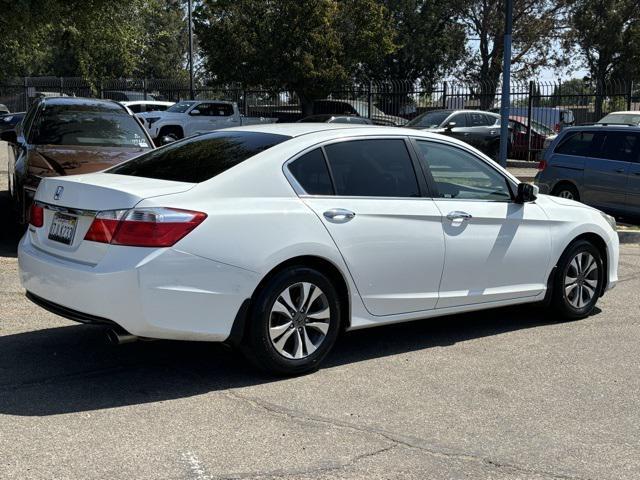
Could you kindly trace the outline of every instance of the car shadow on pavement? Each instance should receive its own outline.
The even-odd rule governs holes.
[[[0,414],[27,416],[40,416],[87,411],[184,398],[209,392],[272,382],[281,380],[255,371],[238,353],[219,344],[165,341],[139,342],[117,346],[107,344],[104,338],[105,330],[101,327],[75,325],[0,336]],[[324,365],[325,369],[418,350],[452,345],[462,341],[548,325],[555,322],[551,313],[542,309],[528,307],[524,308],[507,308],[421,321],[348,333],[341,338]]]

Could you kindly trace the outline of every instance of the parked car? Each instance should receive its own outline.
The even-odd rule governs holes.
[[[313,101],[313,114],[355,115],[360,117],[369,118],[369,105],[367,101],[357,100],[333,99],[322,99]],[[373,124],[387,126],[402,126],[407,124],[407,120],[401,117],[386,114],[374,105],[372,105],[371,114],[370,118]]]
[[[569,128],[562,131],[552,143],[543,156],[535,181],[542,192],[582,202],[614,215],[640,218],[640,128],[628,126],[603,126],[596,125]]]
[[[298,121],[300,123],[340,123],[349,124],[372,125],[373,123],[370,119],[353,115],[345,115],[323,114],[314,115],[308,116]]]
[[[510,147],[509,158],[518,159],[527,159],[530,146],[533,154],[533,160],[544,148],[545,139],[549,136],[556,134],[551,128],[532,120],[531,137],[531,144],[529,147],[528,138],[528,134],[529,130],[527,117],[510,116],[510,125],[511,143]]]
[[[179,139],[196,134],[226,128],[263,123],[273,123],[277,119],[260,117],[246,117],[240,114],[237,104],[233,102],[210,100],[205,101],[180,101],[163,112],[149,112],[138,114],[138,117],[142,119],[151,136],[160,144]]]
[[[25,114],[24,112],[17,112],[8,114],[0,115],[0,133],[6,130],[11,130],[15,129],[16,125],[21,121]]]
[[[189,137],[102,172],[87,175],[44,179],[38,188],[30,228],[19,244],[20,279],[31,301],[72,320],[111,326],[114,340],[133,340],[137,337],[226,342],[238,346],[258,367],[280,374],[298,374],[317,369],[343,331],[508,305],[545,302],[555,308],[559,318],[581,318],[591,313],[599,297],[617,283],[618,239],[613,218],[574,201],[537,194],[537,187],[522,182],[461,141],[411,129],[297,122],[236,128]]]
[[[0,104],[0,115],[9,114],[10,112],[9,108],[5,105],[4,104]]]
[[[1,139],[10,143],[8,168],[9,178],[9,191],[17,211],[19,223],[28,222],[30,207],[36,190],[42,178],[82,174],[99,171],[129,159],[153,148],[153,144],[146,131],[123,106],[113,101],[70,97],[44,97],[36,100],[16,129],[2,132]]]
[[[128,108],[131,112],[135,114],[140,113],[158,111],[164,111],[176,103],[172,102],[149,100],[138,100],[136,101],[125,101],[119,102]]]
[[[146,93],[138,91],[110,90],[103,90],[102,92],[103,98],[113,100],[120,102],[129,101],[146,101],[150,100],[153,101],[162,99],[155,95],[150,93]]]
[[[613,125],[617,124],[624,125],[631,125],[640,126],[640,111],[619,111],[617,112],[612,112],[606,115],[596,123],[600,124]]]
[[[531,118],[537,122],[548,127],[557,133],[561,131],[563,128],[575,125],[575,117],[572,110],[566,108],[556,107],[533,107],[531,110]],[[527,117],[528,119],[528,107],[510,107],[510,115],[516,116]],[[498,113],[499,109],[493,110]]]
[[[461,140],[475,147],[493,159],[497,161],[500,145],[500,116],[493,113],[475,110],[434,110],[423,113],[405,125],[410,128],[423,130],[450,136]]]

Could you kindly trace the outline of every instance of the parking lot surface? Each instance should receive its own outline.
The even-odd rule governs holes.
[[[298,378],[280,379],[257,374],[236,353],[217,345],[160,341],[113,346],[105,344],[102,328],[78,325],[37,308],[26,300],[17,277],[16,244],[19,234],[10,224],[7,202],[4,145],[0,144],[0,365],[0,479],[344,479],[635,479],[640,477],[640,246],[622,246],[619,285],[602,299],[595,315],[579,322],[557,323],[553,315],[536,307],[507,308],[345,334],[320,372]]]

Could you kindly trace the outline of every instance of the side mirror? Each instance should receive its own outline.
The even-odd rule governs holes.
[[[448,122],[445,127],[446,132],[447,131],[451,131],[456,125],[456,122]]]
[[[0,135],[0,139],[3,141],[10,143],[17,143],[17,135],[16,131],[12,129],[13,130],[7,130],[3,131]]]
[[[519,183],[516,198],[516,203],[522,204],[535,201],[539,193],[539,187],[529,183]]]
[[[194,109],[189,112],[189,115],[196,116],[200,115],[201,114],[200,110],[196,109]]]

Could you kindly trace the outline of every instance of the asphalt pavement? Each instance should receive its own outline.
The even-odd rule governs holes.
[[[320,372],[294,379],[277,379],[254,372],[238,354],[219,345],[161,341],[112,346],[105,344],[101,328],[74,324],[28,303],[18,282],[15,245],[20,232],[8,225],[6,183],[0,183],[0,343],[0,479],[331,479],[638,479],[640,470],[640,246],[626,244],[622,249],[619,285],[602,299],[594,316],[581,321],[561,323],[548,311],[530,306],[487,311],[349,333],[342,338]],[[0,143],[0,182],[5,180],[4,145]]]

